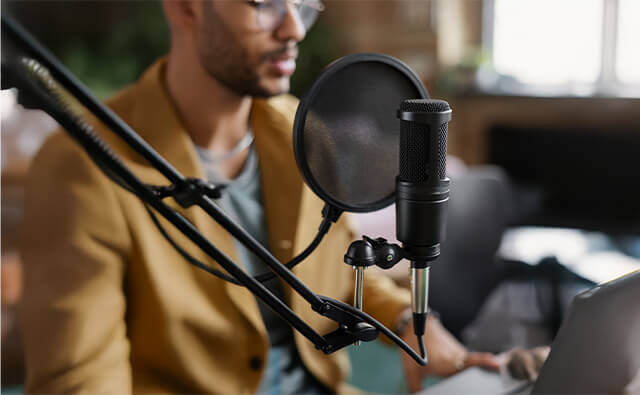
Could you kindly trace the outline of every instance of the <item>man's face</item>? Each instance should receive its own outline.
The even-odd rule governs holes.
[[[211,76],[236,93],[243,95],[266,97],[288,92],[290,84],[290,77],[295,70],[297,53],[297,44],[305,35],[304,28],[295,10],[290,6],[281,23],[271,31],[266,31],[258,24],[257,9],[243,0],[220,1],[204,0],[201,4],[202,8],[196,33],[197,47],[202,65]]]

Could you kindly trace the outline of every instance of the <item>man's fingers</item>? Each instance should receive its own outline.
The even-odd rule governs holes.
[[[532,352],[535,363],[535,368],[537,372],[539,372],[547,358],[550,352],[550,347],[548,346],[540,346],[542,347],[537,347],[531,350]]]
[[[537,376],[536,364],[532,354],[529,350],[515,349],[510,352],[510,358],[507,367],[509,371],[514,378],[528,380],[534,380]]]
[[[482,353],[472,352],[467,355],[465,360],[464,367],[466,368],[476,366],[491,370],[498,371],[500,367],[499,361],[495,355],[490,353]]]

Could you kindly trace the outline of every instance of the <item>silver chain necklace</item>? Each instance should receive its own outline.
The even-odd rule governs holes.
[[[241,140],[230,150],[222,154],[216,155],[210,152],[212,151],[207,151],[207,159],[209,163],[214,164],[222,162],[227,160],[235,156],[253,144],[254,140],[254,135],[250,127],[247,131]]]

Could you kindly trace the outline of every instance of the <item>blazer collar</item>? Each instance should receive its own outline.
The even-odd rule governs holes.
[[[165,77],[167,62],[167,58],[162,58],[152,65],[144,74],[138,82],[135,88],[136,97],[133,106],[132,123],[138,127],[137,132],[164,158],[186,177],[193,177],[204,178],[204,172],[193,143],[190,137],[186,131],[175,106],[167,91]]]

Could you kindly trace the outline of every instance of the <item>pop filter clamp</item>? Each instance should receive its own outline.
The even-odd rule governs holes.
[[[345,303],[328,297],[315,294],[256,240],[211,201],[220,193],[201,180],[185,178],[112,111],[92,96],[88,89],[67,70],[59,61],[16,22],[2,15],[2,33],[13,42],[20,52],[2,56],[3,88],[18,87],[19,98],[28,98],[29,108],[38,108],[48,113],[87,152],[89,156],[108,177],[157,211],[203,251],[221,265],[226,271],[323,352],[329,354],[358,341],[373,341],[382,332],[421,365],[428,363],[393,332],[369,315]],[[162,201],[168,197],[173,197],[185,208],[195,205],[201,208],[234,237],[267,264],[272,271],[280,277],[310,304],[313,310],[337,323],[339,327],[334,331],[324,335],[318,333],[306,323],[288,306],[273,294],[260,282],[246,273],[199,232],[193,224]],[[170,182],[169,186],[153,186],[145,184],[136,176],[97,134],[78,111],[69,107],[68,96],[74,98],[144,158]],[[330,219],[339,216],[340,211],[328,207],[325,213]],[[212,274],[213,268],[203,265],[198,267]]]

